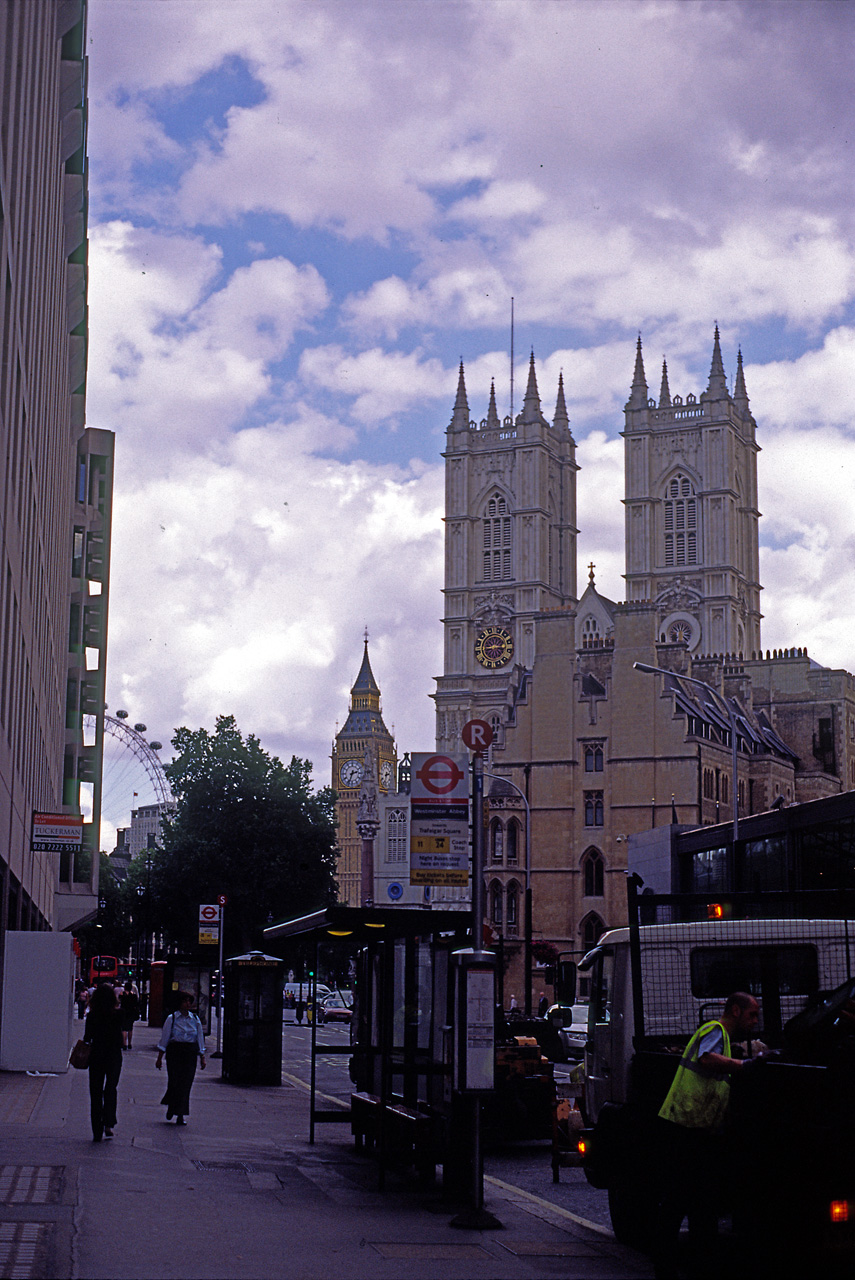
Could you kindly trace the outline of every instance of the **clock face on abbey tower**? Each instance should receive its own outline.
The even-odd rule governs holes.
[[[494,669],[504,665],[513,658],[514,648],[513,637],[508,629],[496,626],[484,628],[478,635],[475,645],[475,657],[481,665],[489,669]]]

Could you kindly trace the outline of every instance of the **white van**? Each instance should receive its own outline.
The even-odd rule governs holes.
[[[313,986],[310,981],[301,982],[286,982],[283,987],[283,1003],[292,1008],[299,1000],[308,1003],[312,999]],[[319,982],[316,989],[319,1000],[330,994],[331,990],[326,984]]]

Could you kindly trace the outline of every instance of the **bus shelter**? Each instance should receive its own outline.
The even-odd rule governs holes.
[[[405,1154],[420,1171],[429,1172],[448,1152],[454,1105],[453,1076],[454,988],[452,954],[469,946],[471,913],[417,908],[357,908],[334,906],[311,915],[269,926],[264,932],[265,945],[283,955],[294,940],[313,946],[313,975],[316,984],[323,946],[342,939],[355,960],[354,1008],[350,1045],[324,1043],[324,1026],[312,1020],[310,1123],[310,1143],[318,1123],[350,1123],[357,1143],[376,1148],[382,1170],[388,1160]],[[317,1106],[317,1061],[326,1054],[350,1054],[353,1086],[349,1107],[334,1109]]]

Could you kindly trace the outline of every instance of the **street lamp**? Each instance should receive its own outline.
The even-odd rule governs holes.
[[[522,789],[508,778],[486,772],[484,776],[507,784],[518,794],[524,803],[526,815],[525,844],[525,874],[526,878],[524,926],[525,1015],[531,1017],[532,953],[532,902],[531,879],[531,812],[529,802]]]
[[[692,683],[708,690],[723,707],[728,718],[731,734],[732,762],[731,796],[732,804],[733,843],[734,856],[739,835],[738,816],[738,773],[737,744],[738,732],[735,717],[729,703],[719,692],[705,681],[644,663],[636,662],[633,665],[635,669],[647,674],[661,674]]]

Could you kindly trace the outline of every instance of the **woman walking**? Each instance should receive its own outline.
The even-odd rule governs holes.
[[[119,997],[122,1017],[123,1029],[125,1036],[125,1048],[131,1051],[134,1026],[140,1015],[140,1003],[138,993],[129,979]]]
[[[117,1089],[122,1067],[123,1034],[121,1013],[115,990],[109,984],[95,988],[90,1000],[85,1024],[84,1039],[91,1047],[89,1066],[89,1079],[91,1122],[94,1141],[101,1142],[102,1135],[111,1138],[117,1122]]]
[[[158,1048],[157,1069],[161,1069],[165,1053],[168,1081],[166,1093],[161,1101],[167,1108],[167,1122],[175,1116],[177,1125],[185,1125],[184,1117],[189,1114],[189,1097],[196,1070],[197,1056],[202,1070],[206,1067],[204,1034],[199,1017],[191,1010],[195,999],[191,993],[178,992],[178,1009],[166,1018]]]

